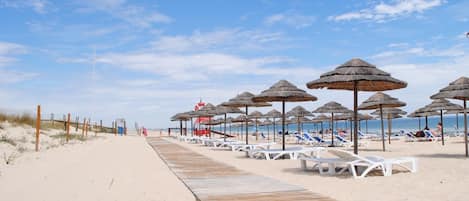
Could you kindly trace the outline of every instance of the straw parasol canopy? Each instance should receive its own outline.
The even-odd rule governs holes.
[[[365,110],[378,109],[381,107],[385,108],[392,107],[402,107],[407,105],[403,102],[386,94],[381,92],[377,92],[366,100],[361,104],[358,107],[359,110]]]
[[[398,118],[402,118],[401,117],[400,115],[405,115],[408,113],[400,109],[388,107],[384,108],[381,106],[376,110],[370,114],[380,116],[381,122],[382,135],[382,139],[383,151],[385,151],[385,147],[384,136],[385,136],[384,131],[384,125],[383,120],[386,119],[388,120],[388,143],[391,144],[392,121],[392,119]],[[396,102],[395,106],[399,105],[396,98]]]
[[[300,89],[291,83],[285,80],[280,80],[269,88],[269,89],[262,91],[262,93],[254,97],[253,100],[255,102],[282,102],[282,149],[285,150],[285,102],[295,102],[312,101],[316,101],[318,98],[307,93],[304,90]]]
[[[362,60],[357,58],[355,58],[341,65],[334,70],[321,75],[319,79],[311,81],[306,84],[308,88],[313,89],[322,88],[333,89],[354,90],[354,115],[357,115],[358,99],[358,91],[383,91],[404,88],[408,85],[406,82],[393,78],[389,74]],[[354,119],[354,153],[358,155],[358,129],[357,125],[358,123],[357,118]]]
[[[304,122],[300,121],[300,118],[307,116],[314,116],[311,112],[305,109],[305,108],[301,106],[297,106],[293,108],[288,112],[287,111],[286,116],[291,117],[296,117],[297,119],[297,125],[298,133],[301,133],[302,123]]]
[[[401,115],[405,115],[408,113],[398,108],[384,108],[383,107],[382,112],[385,116],[390,115],[396,114]],[[373,112],[369,114],[376,115],[380,115],[380,110],[376,110]]]
[[[437,99],[433,100],[430,104],[425,106],[425,108],[423,112],[438,112],[439,110],[440,116],[440,121],[441,127],[440,132],[441,130],[442,145],[444,145],[444,134],[443,115],[443,110],[458,110],[462,109],[462,107],[449,101],[445,99],[441,98],[442,99]]]
[[[331,119],[331,124],[332,132],[334,132],[334,114],[338,113],[341,114],[347,113],[351,113],[352,111],[338,103],[333,101],[331,101],[313,111],[313,113],[331,113],[331,116],[330,121]],[[334,146],[334,134],[332,134],[331,137],[331,146]]]
[[[314,116],[311,112],[305,109],[305,108],[301,106],[297,106],[293,108],[286,114],[286,115],[290,117],[292,116],[297,117]]]
[[[244,92],[231,99],[227,102],[222,103],[221,105],[229,107],[245,107],[245,111],[246,117],[248,114],[248,107],[263,107],[272,106],[271,104],[264,101],[256,102],[255,103],[252,99],[255,95],[249,92]],[[246,137],[246,144],[248,144],[248,119],[247,117],[245,123],[246,129],[245,127]]]
[[[467,77],[461,77],[456,80],[452,82],[446,87],[442,89],[436,94],[431,96],[432,99],[441,98],[445,98],[462,100],[463,102],[464,120],[464,131],[465,151],[465,157],[469,157],[468,143],[468,139],[467,134],[468,134],[467,123],[467,114],[466,110],[467,108],[466,101],[469,100],[469,78]],[[468,34],[465,35],[468,36]]]
[[[251,112],[248,116],[248,118],[254,119],[255,125],[256,136],[256,140],[258,140],[258,126],[260,123],[261,122],[257,120],[264,117],[264,115],[262,113],[258,111],[253,111],[255,112]]]

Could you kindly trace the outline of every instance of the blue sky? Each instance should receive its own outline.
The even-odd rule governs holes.
[[[463,75],[469,76],[469,39],[465,38],[465,32],[469,31],[469,1],[421,0],[361,1],[273,1],[268,0],[210,1],[142,1],[108,0],[57,1],[47,0],[0,0],[0,19],[2,27],[0,40],[0,109],[10,112],[33,112],[36,104],[41,104],[44,112],[58,115],[69,112],[76,115],[102,119],[108,123],[114,118],[124,117],[130,122],[136,121],[148,127],[167,127],[172,125],[168,118],[175,113],[190,110],[200,98],[207,102],[218,104],[244,91],[259,93],[280,79],[286,79],[306,90],[305,83],[318,78],[321,74],[354,57],[360,57],[410,84],[406,89],[386,92],[408,103],[406,110],[410,111],[429,103],[429,96],[452,81]],[[351,108],[352,93],[346,91],[312,90],[308,92],[318,97],[319,101],[301,104],[311,110],[333,99]],[[360,101],[366,99],[372,93],[360,93]],[[298,105],[292,102],[287,109]],[[271,108],[261,108],[262,112]]]

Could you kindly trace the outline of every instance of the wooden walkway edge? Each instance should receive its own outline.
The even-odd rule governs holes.
[[[311,192],[301,187],[289,184],[270,178],[245,172],[234,167],[211,159],[181,146],[159,137],[148,137],[147,141],[150,145],[176,175],[190,190],[198,201],[227,201],[231,200],[244,201],[280,201],[285,200],[308,201],[332,201],[333,199]]]

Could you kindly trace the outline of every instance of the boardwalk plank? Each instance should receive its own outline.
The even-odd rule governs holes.
[[[301,187],[285,183],[274,179],[245,172],[234,167],[211,159],[181,146],[159,137],[148,137],[147,141],[158,154],[166,163],[171,170],[180,178],[193,193],[198,201],[229,201],[233,200],[242,201],[281,201],[285,200],[306,201],[332,201],[333,199],[308,191]]]

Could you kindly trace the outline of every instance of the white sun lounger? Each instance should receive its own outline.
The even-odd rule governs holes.
[[[415,158],[410,157],[406,157],[390,159],[385,159],[381,157],[377,157],[373,156],[365,157],[359,156],[350,152],[336,149],[330,149],[329,152],[339,158],[324,158],[304,157],[300,158],[301,169],[302,168],[306,170],[307,166],[306,162],[311,161],[315,163],[313,169],[317,167],[319,170],[320,174],[324,174],[323,165],[325,163],[328,167],[328,175],[342,174],[345,170],[349,170],[354,178],[363,178],[371,171],[375,169],[380,169],[384,177],[392,175],[393,166],[395,165],[400,166],[412,172],[417,172],[417,162]],[[357,173],[356,168],[360,168],[365,168],[359,176]],[[335,172],[337,167],[340,168],[339,172]],[[405,166],[405,164],[410,164],[409,166]]]
[[[251,150],[266,150],[270,149],[270,147],[276,144],[275,142],[271,142],[269,143],[265,143],[251,144],[247,144],[243,143],[230,145],[228,146],[231,146],[232,151],[245,151],[247,152]]]
[[[288,156],[290,160],[295,160],[299,158],[300,157],[316,157],[318,156],[320,152],[324,150],[324,148],[320,147],[304,148],[306,147],[289,147],[284,150],[280,149],[258,150],[254,150],[248,151],[248,153],[249,157],[254,158],[260,158],[268,160],[275,160],[280,158],[284,156]]]

